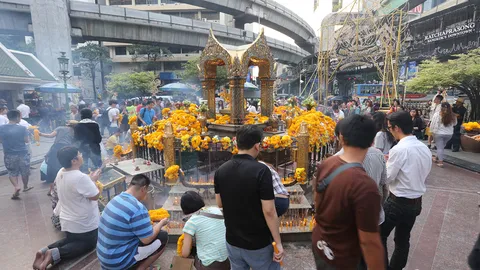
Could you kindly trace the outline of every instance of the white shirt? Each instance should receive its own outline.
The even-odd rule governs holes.
[[[247,108],[247,111],[250,113],[257,113],[257,111],[255,107],[251,105]]]
[[[106,110],[108,110],[108,115],[110,123],[111,121],[110,127],[118,127],[117,120],[118,116],[120,113],[119,109],[117,108],[110,108]]]
[[[375,147],[383,152],[383,154],[388,154],[392,146],[392,143],[388,141],[388,135],[385,133],[387,132],[379,131],[376,135],[374,141],[374,145]]]
[[[22,119],[20,119],[20,123],[19,121],[18,125],[23,126],[28,129],[30,128],[28,127],[32,126],[26,121]]]
[[[80,105],[85,105],[86,104],[85,101],[82,100],[77,103]]]
[[[344,113],[343,111],[339,109],[339,112],[337,113],[333,112],[335,120],[338,121],[339,121],[345,118]]]
[[[398,197],[402,197],[412,199],[418,198],[424,194],[426,190],[425,182],[426,178],[430,172],[432,165],[432,154],[426,145],[421,142],[414,136],[410,135],[400,140],[397,145],[392,148],[389,153],[389,157],[386,165],[387,169],[387,184],[389,184],[389,191]]]
[[[432,133],[438,135],[452,135],[454,132],[454,127],[457,123],[457,119],[458,118],[454,117],[452,122],[447,126],[444,125],[439,111],[432,116],[430,128]]]
[[[30,111],[30,107],[29,106],[24,104],[20,104],[17,108],[17,110],[19,110],[21,114],[21,118],[29,118]]]
[[[0,126],[3,125],[8,124],[9,122],[8,118],[4,115],[0,115]]]
[[[62,168],[58,173],[56,179],[55,178],[59,201],[53,213],[59,214],[62,231],[66,231],[72,233],[85,233],[97,229],[98,227],[100,215],[99,214],[98,203],[99,202],[87,199],[97,195],[99,191],[94,183],[89,176],[78,170],[66,171]]]
[[[383,187],[386,183],[387,174],[384,156],[382,152],[374,147],[369,147],[368,151],[362,164],[368,176],[373,180],[374,180],[377,185],[380,194],[383,198]],[[379,217],[379,224],[381,224],[385,221],[385,216],[383,208],[383,200],[380,204],[381,207]],[[335,156],[343,154],[344,152],[343,147],[340,151],[335,154]]]

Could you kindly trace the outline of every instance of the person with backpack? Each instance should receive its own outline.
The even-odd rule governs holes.
[[[329,158],[322,162],[317,168],[317,172],[314,182],[315,226],[312,232],[312,248],[317,269],[331,270],[336,269],[357,269],[363,255],[368,269],[385,269],[384,251],[379,232],[380,197],[376,183],[370,178],[362,165],[366,155],[375,138],[375,124],[369,117],[361,115],[352,115],[338,122],[339,140],[343,147],[343,153]]]
[[[141,109],[138,116],[138,120],[140,121],[142,126],[150,125],[157,120],[156,116],[155,115],[155,111],[153,108],[155,104],[154,103],[152,100],[149,100],[144,108]]]

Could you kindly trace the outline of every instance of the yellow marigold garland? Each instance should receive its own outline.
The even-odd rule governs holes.
[[[308,111],[303,111],[300,116],[296,117],[292,120],[292,124],[288,130],[288,135],[295,137],[299,135],[300,127],[302,122],[306,123],[308,127],[309,139],[309,144],[312,149],[315,145],[318,148],[325,145],[332,140],[334,136],[335,122],[329,117],[320,112],[315,111],[315,109]]]
[[[306,173],[305,168],[298,168],[295,170],[294,179],[300,184],[306,184],[306,180],[307,176]]]
[[[171,165],[166,171],[164,175],[164,177],[165,177],[170,180],[173,181],[177,180],[179,176],[179,171],[180,167],[177,165]]]
[[[477,122],[466,122],[468,123],[463,123],[462,126],[464,127],[465,131],[472,131],[478,129],[480,129],[480,124]]]
[[[40,133],[38,129],[34,129],[33,135],[34,133],[34,139],[36,143],[37,146],[41,145],[40,144]]]
[[[209,148],[209,144],[213,141],[212,140],[209,136],[205,136],[202,141],[201,144],[201,148],[206,150],[207,149]]]
[[[119,159],[123,153],[123,149],[121,145],[116,145],[113,150],[114,156]]]
[[[128,124],[131,125],[137,121],[137,116],[135,115],[133,115],[129,117]]]
[[[180,256],[181,256],[183,247],[184,236],[186,235],[182,234],[178,239],[177,244],[177,255]]]
[[[165,209],[164,208],[160,208],[158,209],[150,210],[148,211],[151,221],[156,222],[158,222],[166,218],[169,218],[170,216],[169,212]]]
[[[201,142],[202,144],[202,138],[198,135],[196,135],[191,138],[191,145],[192,149],[196,151],[200,151],[201,150],[200,147]]]

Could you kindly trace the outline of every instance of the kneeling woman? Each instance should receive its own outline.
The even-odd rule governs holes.
[[[226,247],[226,230],[223,215],[221,211],[218,207],[208,207],[204,208],[205,204],[201,196],[197,193],[193,191],[188,191],[181,197],[181,207],[184,214],[189,216],[183,229],[184,235],[182,253],[182,257],[189,257],[192,252],[193,239],[195,239],[197,256],[195,256],[195,268],[198,270],[204,270],[208,269],[215,270],[230,270],[230,264]]]

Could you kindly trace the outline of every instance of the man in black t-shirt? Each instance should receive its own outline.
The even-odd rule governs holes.
[[[272,178],[269,168],[265,165],[255,160],[260,151],[263,132],[259,127],[252,125],[244,125],[236,133],[238,152],[230,161],[223,164],[215,173],[214,181],[217,205],[223,210],[226,228],[227,249],[232,269],[251,269],[255,270],[266,269],[280,269],[279,263],[284,255],[283,247],[280,239],[278,219],[274,203],[274,196]],[[272,241],[276,242],[279,253],[274,254]]]

